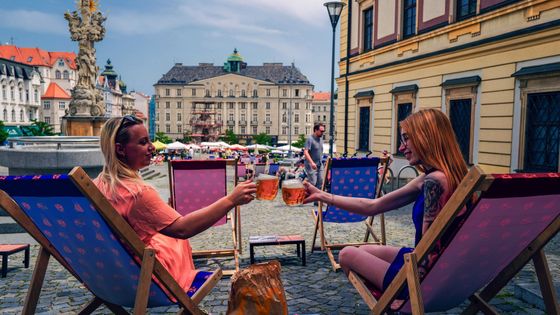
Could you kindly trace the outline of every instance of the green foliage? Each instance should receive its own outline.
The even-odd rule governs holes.
[[[31,120],[34,127],[30,129],[34,136],[51,136],[55,135],[53,126],[45,122],[34,119],[35,120]]]
[[[257,135],[253,136],[253,141],[254,139],[255,143],[263,145],[270,145],[272,138],[267,134],[263,132],[264,133],[260,133]]]
[[[306,140],[305,135],[301,134],[300,134],[297,141],[293,143],[292,142],[292,146],[299,148],[303,148]]]
[[[172,141],[173,140],[164,133],[162,132],[156,132],[155,139],[153,140],[158,141],[159,141],[165,144],[171,143]]]
[[[225,134],[226,135],[222,136],[222,141],[223,141],[229,144],[234,144],[238,143],[238,138],[236,134],[232,131],[228,129]]]
[[[4,131],[4,125],[3,121],[0,120],[0,145],[5,142],[8,137],[8,133],[5,129]]]
[[[177,139],[177,141],[179,141],[183,143],[188,143],[192,142],[192,138],[191,133],[190,131],[186,131],[183,135],[183,138],[181,139]]]

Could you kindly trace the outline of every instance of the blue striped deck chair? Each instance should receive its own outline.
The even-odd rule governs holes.
[[[347,246],[356,246],[368,244],[385,244],[385,228],[383,215],[380,215],[380,238],[375,233],[372,226],[373,220],[367,222],[368,216],[355,214],[334,206],[328,205],[323,209],[324,204],[320,203],[318,211],[313,211],[313,215],[315,220],[315,227],[312,246],[312,251],[316,249],[315,244],[318,230],[320,237],[320,246],[321,250],[326,250],[334,271],[340,270],[340,266],[336,261],[333,254],[333,250],[337,250]],[[323,190],[337,195],[375,199],[380,194],[382,184],[378,185],[378,167],[384,165],[388,159],[385,158],[372,157],[374,158],[338,158],[328,159],[326,164],[323,185]],[[324,224],[326,222],[337,223],[343,223],[362,222],[366,223],[367,233],[372,235],[374,242],[369,242],[365,241],[353,243],[330,243],[326,238]]]
[[[51,255],[94,295],[93,299],[85,305],[80,314],[90,314],[103,304],[116,314],[128,313],[123,307],[132,307],[135,314],[144,314],[147,308],[177,305],[186,313],[201,314],[198,304],[210,291],[221,277],[222,273],[219,269],[213,272],[199,271],[191,288],[186,293],[156,258],[154,250],[146,247],[136,233],[119,213],[112,206],[80,167],[76,167],[67,175],[7,176],[0,177],[0,207],[12,216],[40,245],[39,253],[23,309],[22,314],[34,314]]]
[[[277,163],[270,163],[268,166],[268,175],[273,175],[274,177],[279,170],[280,166],[278,163]]]

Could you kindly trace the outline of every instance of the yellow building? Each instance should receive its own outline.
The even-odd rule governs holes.
[[[535,171],[559,171],[560,107],[560,1],[556,0],[382,0],[345,0],[346,4],[341,17],[340,70],[337,114],[338,153],[371,150],[377,154],[386,149],[395,154],[395,169],[406,165],[406,160],[398,155],[399,138],[398,122],[409,114],[422,108],[439,108],[450,117],[464,156],[469,164],[479,164],[486,172]]]

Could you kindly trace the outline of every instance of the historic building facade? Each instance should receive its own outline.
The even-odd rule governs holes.
[[[396,155],[394,167],[398,168],[406,164],[406,160],[398,155],[399,139],[399,122],[411,113],[423,108],[439,108],[450,117],[463,154],[469,164],[479,164],[486,172],[537,171],[559,171],[560,87],[560,1],[535,0],[391,0],[387,1],[359,0],[348,1],[341,18],[340,69],[337,115],[338,151],[373,150],[376,154],[385,149]]]
[[[292,64],[287,66],[280,63],[265,63],[261,66],[248,66],[236,49],[229,57],[222,67],[207,63],[201,63],[197,66],[184,66],[180,63],[176,64],[154,85],[156,96],[156,131],[161,131],[173,138],[182,138],[186,135],[192,135],[197,142],[217,133],[224,134],[227,129],[231,130],[245,143],[252,141],[252,137],[260,133],[265,133],[273,137],[273,142],[279,142],[296,141],[299,134],[311,134],[313,122],[311,109],[313,86],[304,74]],[[206,112],[201,112],[203,106]]]
[[[321,123],[326,126],[326,131],[324,135],[324,142],[329,144],[330,136],[330,102],[331,92],[322,92],[314,92],[312,98],[312,114],[313,124]],[[335,144],[337,139],[336,135],[336,115],[335,117],[334,121],[335,135]],[[337,101],[335,93],[334,104],[334,108],[336,108]],[[335,116],[336,112],[335,110]]]

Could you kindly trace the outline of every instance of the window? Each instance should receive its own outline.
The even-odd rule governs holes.
[[[170,96],[170,89],[165,89],[165,96]]]
[[[258,119],[257,113],[253,113],[252,116],[252,121],[257,121]]]
[[[241,97],[246,97],[246,92],[247,91],[243,90],[241,92]]]
[[[267,126],[265,128],[265,133],[270,134],[270,128],[271,127]]]
[[[230,112],[228,116],[228,120],[230,121],[234,121],[234,113],[232,113]]]
[[[363,51],[367,51],[372,49],[373,39],[372,41],[373,29],[373,8],[370,8],[363,11],[363,44],[362,42],[363,47]]]
[[[476,13],[477,0],[457,0],[456,7],[456,20],[458,21],[466,19],[475,15]]]
[[[240,103],[240,109],[244,109],[242,110],[246,109],[246,104],[247,103],[244,102]]]
[[[258,92],[255,88],[253,91],[253,97],[258,97]]]
[[[370,107],[360,107],[359,114],[359,130],[358,151],[369,151],[369,145],[370,123]]]
[[[39,100],[38,93],[38,89],[36,88],[34,88],[34,102],[40,101]]]
[[[156,126],[156,131],[159,132],[161,131],[159,125],[159,124],[154,125]]]
[[[7,121],[8,120],[8,116],[7,111],[5,108],[3,111],[3,121]]]
[[[401,104],[397,104],[397,109],[396,138],[395,136],[396,142],[396,151],[395,155],[402,156],[404,155],[398,150],[402,143],[401,142],[401,131],[400,122],[410,115],[412,112],[412,107],[413,109],[412,103],[399,103]]]
[[[271,121],[270,118],[270,113],[266,113],[265,116],[265,122],[270,122]]]
[[[64,65],[64,63],[63,59],[59,59],[58,62],[58,66],[63,67]]]
[[[269,110],[270,108],[270,102],[266,102],[265,107],[265,109]]]
[[[271,92],[270,89],[266,89],[266,96],[269,96],[267,97],[271,96]]]
[[[15,101],[15,89],[12,85],[10,88],[10,99],[13,101]]]
[[[177,131],[178,133],[182,133],[182,125],[181,124],[177,124]]]
[[[254,102],[252,104],[252,109],[257,110],[258,108],[258,103]]]
[[[326,121],[326,115],[323,115],[323,121]]]
[[[26,98],[26,102],[29,102],[29,91],[27,88],[25,92]]]
[[[170,133],[171,131],[171,129],[169,124],[167,124],[166,127],[166,133]]]
[[[222,103],[220,102],[219,103],[218,102],[216,106],[218,106],[216,108],[220,110],[222,109]]]
[[[177,109],[182,109],[182,103],[183,102],[179,101],[177,103]]]
[[[6,85],[2,85],[2,98],[3,100],[7,100],[7,92]]]
[[[233,89],[230,89],[229,91],[229,95],[230,97],[234,97],[234,93]]]
[[[287,104],[288,103],[284,102],[282,104],[282,109],[285,110],[287,109]]]
[[[165,104],[165,108],[168,109],[170,109],[170,103],[168,100]]]
[[[176,91],[176,95],[179,96],[183,95],[182,94],[182,90],[181,89],[177,89]]]
[[[20,110],[20,122],[23,122],[24,120],[24,111],[22,110]]]
[[[18,89],[19,98],[20,102],[23,102],[23,89],[24,88],[20,87]]]
[[[310,114],[306,114],[305,117],[305,122],[308,123],[309,123],[310,118]]]
[[[55,79],[61,79],[62,77],[61,72],[58,70],[56,70],[55,75]]]
[[[295,123],[299,123],[299,114],[295,114],[294,117],[294,121]]]
[[[323,106],[323,111],[327,112],[325,111],[327,111],[327,107],[325,106]]]
[[[59,101],[59,109],[65,109],[65,102],[61,101],[60,103]]]
[[[294,129],[294,133],[295,135],[299,135],[299,126],[295,126]]]
[[[164,120],[169,121],[170,121],[170,113],[165,113],[165,115],[166,119]]]
[[[156,113],[156,120],[159,120],[159,115],[160,117],[159,113]]]
[[[300,95],[299,91],[300,93],[299,89],[295,89],[295,97],[299,97],[300,96],[299,93]]]
[[[69,80],[69,72],[66,70],[64,70],[63,73],[63,79],[68,80]]]
[[[240,129],[240,133],[242,134],[246,134],[246,126],[241,126]]]
[[[287,122],[287,117],[286,113],[283,113],[282,116],[282,122],[285,123]]]
[[[222,120],[222,115],[219,113],[218,112],[216,120],[219,122],[223,121]]]
[[[287,95],[287,89],[283,89],[282,94],[285,98]]]
[[[44,101],[43,103],[43,107],[45,110],[49,110],[50,108],[50,101]]]
[[[177,113],[177,121],[182,121],[182,114],[181,113]]]
[[[205,97],[210,97],[210,90],[206,89],[205,92]]]
[[[257,134],[257,126],[253,126],[252,128],[252,132],[253,134]]]
[[[194,88],[192,88],[191,91],[192,96],[196,96],[196,89]]]
[[[286,135],[287,133],[287,127],[283,126],[282,129],[282,135]]]
[[[51,122],[51,121],[50,117],[44,117],[44,122],[48,124],[52,123]]]
[[[403,38],[407,38],[415,35],[416,31],[416,0],[404,0],[403,5]]]
[[[220,90],[217,91],[217,96],[220,97],[222,97],[222,91]]]
[[[296,102],[294,105],[294,109],[297,110],[299,110],[299,103]]]
[[[235,103],[231,102],[226,103],[228,104],[228,109],[234,109],[234,104]]]
[[[470,163],[471,159],[470,155],[472,138],[472,116],[473,108],[471,97],[466,99],[458,99],[450,100],[449,105],[449,117],[462,154],[465,162]]]

